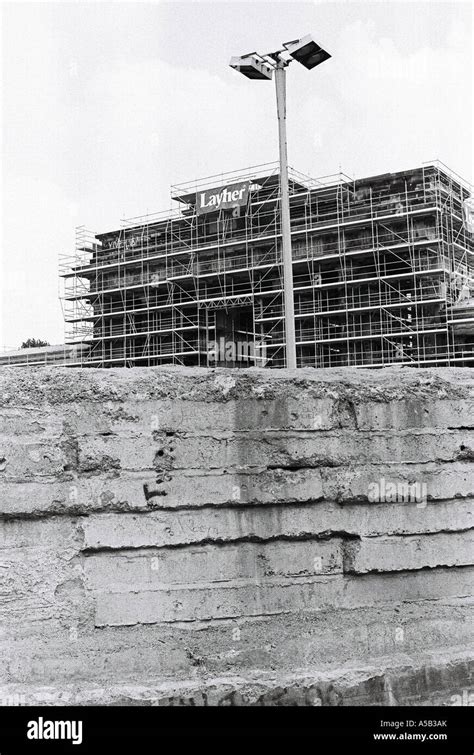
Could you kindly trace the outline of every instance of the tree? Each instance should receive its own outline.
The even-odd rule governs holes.
[[[49,346],[49,342],[38,339],[33,338],[29,338],[21,344],[21,348],[31,348]]]

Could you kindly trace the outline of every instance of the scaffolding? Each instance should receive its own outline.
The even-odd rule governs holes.
[[[78,228],[74,255],[61,258],[62,299],[66,328],[66,344],[87,344],[75,365],[98,367],[172,364],[285,367],[285,357],[279,175],[277,162],[171,187],[171,195],[178,205],[174,211],[127,219],[118,230],[97,235]],[[297,356],[299,366],[325,367],[344,366],[379,367],[390,364],[422,366],[445,365],[471,365],[474,360],[473,240],[463,222],[463,204],[472,195],[471,188],[438,160],[413,170],[354,180],[341,173],[316,180],[290,169],[290,202]],[[249,185],[247,206],[200,214],[195,207],[198,193],[238,184]],[[252,347],[236,358],[229,346],[244,342]],[[223,345],[216,359],[216,344]]]

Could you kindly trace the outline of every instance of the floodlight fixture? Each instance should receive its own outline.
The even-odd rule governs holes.
[[[317,44],[310,34],[297,41],[289,42],[284,44],[285,49],[291,56],[295,60],[300,63],[309,70],[315,67],[331,57],[331,55]]]
[[[248,78],[258,80],[272,80],[273,68],[259,56],[254,53],[243,56],[232,57],[229,64],[232,68],[238,71]]]

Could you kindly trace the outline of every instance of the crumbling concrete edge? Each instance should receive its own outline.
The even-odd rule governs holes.
[[[474,694],[474,653],[461,648],[435,654],[428,653],[416,658],[404,655],[379,660],[379,665],[350,666],[336,670],[309,669],[299,673],[286,674],[266,672],[228,676],[172,682],[140,684],[126,683],[107,686],[99,684],[73,684],[54,686],[9,685],[0,688],[0,699],[3,705],[83,706],[92,705],[119,706],[131,705],[150,706],[318,706],[403,706],[422,705],[457,706],[468,705]]]

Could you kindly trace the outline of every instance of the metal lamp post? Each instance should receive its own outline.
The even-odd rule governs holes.
[[[284,280],[284,301],[286,366],[291,369],[297,368],[296,353],[291,234],[286,124],[286,68],[292,60],[296,60],[310,70],[332,56],[324,50],[308,35],[299,40],[283,43],[283,48],[275,52],[263,55],[254,52],[238,57],[231,58],[230,66],[250,79],[271,80],[274,72],[275,78],[277,111],[279,134],[279,151],[280,175],[282,252]]]

